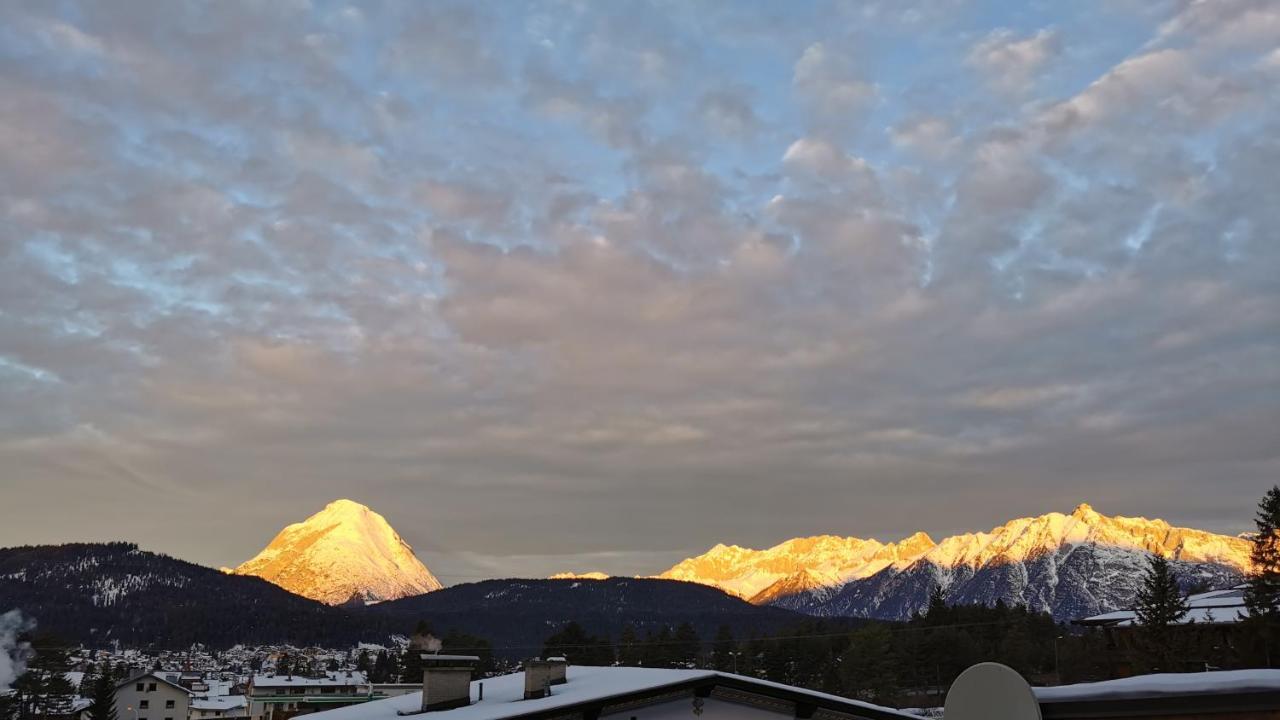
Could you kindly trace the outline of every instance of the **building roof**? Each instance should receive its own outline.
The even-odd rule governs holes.
[[[1231,588],[1192,595],[1187,598],[1190,611],[1179,623],[1216,624],[1226,624],[1235,623],[1248,616],[1248,612],[1244,605],[1243,596],[1246,585],[1241,584]],[[1116,627],[1129,627],[1137,624],[1136,609],[1126,609],[1093,616],[1074,621],[1078,625]]]
[[[1151,674],[1114,680],[1050,687],[1037,687],[1032,689],[1040,703],[1091,700],[1145,698],[1171,695],[1243,693],[1250,692],[1280,692],[1280,669],[1255,669],[1190,673]]]
[[[253,675],[252,682],[253,687],[270,687],[341,686],[364,685],[368,684],[365,674],[358,671],[333,671],[319,677],[307,677],[300,675]]]
[[[756,695],[824,708],[871,720],[890,720],[916,717],[903,712],[849,699],[742,676],[708,670],[570,666],[567,670],[567,683],[553,686],[549,697],[524,700],[524,673],[517,673],[471,682],[471,702],[468,706],[421,714],[423,720],[499,720],[561,716],[580,707],[584,709],[685,690],[693,691],[714,688]],[[421,707],[421,691],[396,697],[316,713],[308,720],[401,720],[403,715],[416,715]],[[481,683],[484,687],[484,700],[479,699]]]
[[[1257,669],[1192,673],[1153,674],[1114,680],[1054,687],[1032,688],[1046,720],[1074,718],[1107,718],[1142,715],[1175,717],[1214,716],[1218,713],[1269,712],[1280,709],[1280,670]]]
[[[247,697],[242,695],[221,695],[219,696],[202,696],[192,699],[190,703],[191,710],[209,710],[224,711],[247,707]]]
[[[137,682],[145,678],[149,678],[169,686],[189,695],[193,693],[191,690],[166,679],[152,671],[146,671],[134,675],[116,684],[117,689]]]

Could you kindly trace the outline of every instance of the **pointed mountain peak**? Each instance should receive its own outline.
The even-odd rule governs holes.
[[[926,549],[934,547],[936,543],[927,532],[919,531],[897,543],[898,547],[904,549]]]
[[[1075,508],[1071,514],[1073,518],[1085,522],[1096,522],[1103,517],[1098,513],[1088,503],[1081,503]]]
[[[334,605],[350,602],[354,598],[369,603],[426,593],[441,588],[441,584],[418,559],[411,548],[381,515],[364,505],[347,499],[338,499],[304,521],[286,526],[258,555],[233,570],[238,574],[261,577],[293,593]]]

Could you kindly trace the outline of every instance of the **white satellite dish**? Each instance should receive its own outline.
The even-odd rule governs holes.
[[[999,663],[987,662],[974,665],[966,670],[954,681],[947,694],[944,713],[946,720],[1042,720],[1039,705],[1030,686],[1017,672]]]

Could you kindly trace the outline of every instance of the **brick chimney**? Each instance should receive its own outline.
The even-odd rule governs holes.
[[[464,707],[470,704],[470,683],[473,671],[479,662],[478,656],[424,654],[421,656],[424,670],[421,712],[426,712]]]
[[[567,661],[562,657],[553,657],[545,659],[529,659],[524,662],[525,690],[524,697],[530,699],[545,697],[550,694],[550,686],[564,684],[568,681],[566,677]]]

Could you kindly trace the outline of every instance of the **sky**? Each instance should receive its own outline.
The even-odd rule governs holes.
[[[1088,503],[1104,514],[1142,515],[1230,534],[1249,529],[1255,503],[1280,476],[1280,2],[1249,0],[734,2],[86,2],[0,2],[0,545],[115,539],[217,567],[247,560],[281,528],[344,496],[382,512],[444,581],[583,570],[651,574],[719,542],[761,547],[795,536],[829,533],[895,540],[922,529],[938,537]]]

